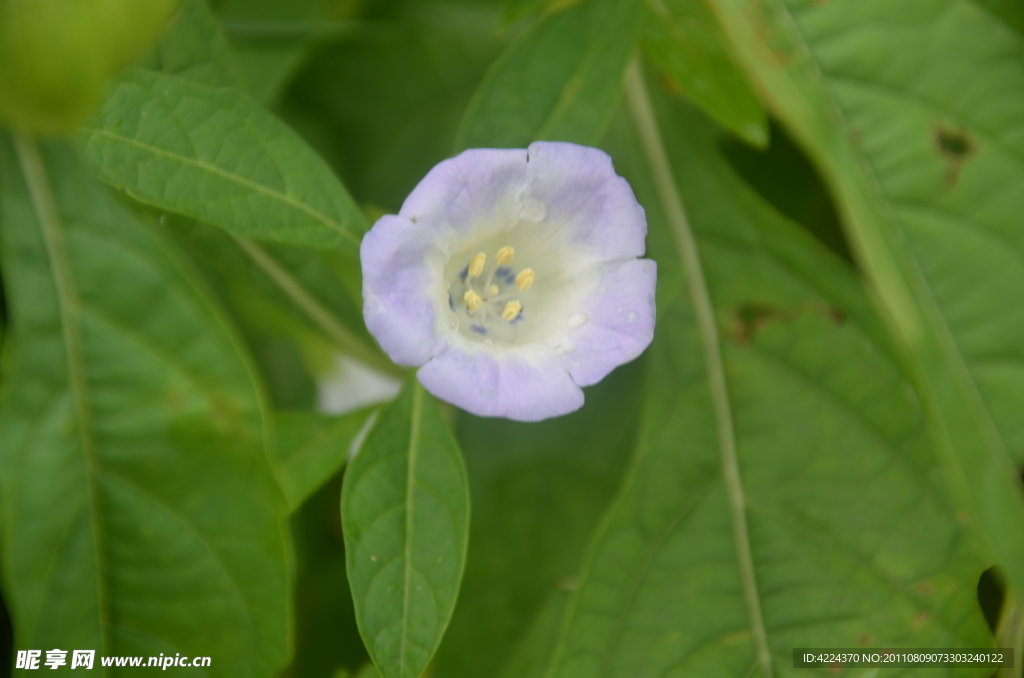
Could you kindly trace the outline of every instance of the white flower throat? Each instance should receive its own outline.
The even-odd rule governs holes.
[[[475,253],[463,267],[457,265],[465,259],[464,255],[454,257],[448,268],[448,300],[452,323],[467,338],[482,342],[513,342],[519,333],[519,325],[527,320],[530,312],[527,308],[536,276],[534,268],[517,266],[514,246],[504,244],[491,255],[484,251]],[[453,270],[458,272],[451,276]]]

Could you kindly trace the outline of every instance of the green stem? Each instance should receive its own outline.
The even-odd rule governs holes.
[[[346,354],[379,371],[404,378],[408,374],[405,369],[384,358],[348,329],[322,304],[306,290],[298,280],[261,247],[253,241],[238,237],[233,237],[236,243],[322,331],[329,338]]]
[[[38,220],[41,238],[45,246],[52,273],[64,344],[69,393],[73,401],[76,421],[86,472],[86,491],[96,564],[98,607],[100,630],[99,647],[103,652],[111,646],[109,631],[111,625],[110,602],[107,578],[110,571],[105,559],[107,551],[106,534],[100,522],[102,506],[97,480],[100,465],[93,430],[92,415],[79,317],[80,302],[64,235],[64,230],[59,209],[51,187],[46,165],[35,138],[18,133],[12,133],[15,148],[32,204]]]
[[[401,634],[399,649],[399,664],[401,672],[404,676],[409,642],[408,636],[413,564],[413,549],[412,536],[414,529],[417,463],[420,449],[420,437],[423,403],[423,388],[417,380],[412,380],[413,397],[410,432],[407,455],[406,502],[404,553],[404,580]]]
[[[746,516],[745,495],[738,463],[731,407],[714,312],[702,269],[698,248],[687,218],[647,89],[638,59],[634,59],[627,71],[625,86],[626,99],[668,223],[677,245],[703,346],[709,388],[713,402],[720,449],[723,477],[727,492],[739,569],[758,662],[765,678],[773,678],[772,662],[761,609]]]

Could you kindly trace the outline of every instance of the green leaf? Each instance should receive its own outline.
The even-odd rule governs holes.
[[[226,87],[235,86],[239,79],[237,67],[216,19],[211,12],[205,0],[180,0],[178,12],[171,21],[173,27],[164,35],[153,56],[150,66],[155,70],[213,87]]]
[[[572,588],[590,536],[620,485],[638,430],[643,361],[637,361],[614,371],[599,384],[587,389],[585,407],[573,414],[533,424],[459,414],[457,437],[466,457],[473,507],[466,570],[458,603],[448,631],[431,668],[435,675],[450,678],[473,678],[495,674],[537,618],[544,616],[547,598]]]
[[[216,225],[241,236],[309,246],[357,252],[360,238],[368,227],[365,218],[327,165],[288,128],[245,96],[231,89],[211,89],[176,77],[142,70],[124,73],[99,111],[85,124],[82,134],[86,158],[96,176],[144,203]]]
[[[705,0],[646,0],[650,10],[644,26],[643,43],[648,55],[686,94],[715,120],[753,146],[762,148],[768,145],[768,124],[762,104],[733,55],[731,46],[721,26]]]
[[[659,262],[659,325],[651,352],[643,433],[625,488],[596,535],[583,574],[540,674],[550,676],[712,675],[741,677],[790,675],[793,647],[956,647],[989,645],[991,640],[975,598],[975,584],[983,568],[971,533],[957,521],[930,451],[920,406],[852,270],[769,208],[731,172],[712,142],[708,124],[681,106],[661,109],[667,132],[663,143],[639,73],[628,80],[627,93],[647,163],[636,157],[636,142],[627,137],[614,157],[648,211],[650,250]],[[689,228],[680,200],[684,200],[695,231]]]
[[[623,73],[633,53],[644,14],[641,0],[589,0],[582,4],[544,18],[516,40],[491,67],[469,105],[456,141],[457,149],[479,147],[524,148],[534,140],[558,140],[594,145],[600,140],[619,100]]]
[[[350,453],[358,444],[359,435],[364,429],[376,409],[368,408],[338,416],[328,416],[310,412],[286,412],[275,415],[276,444],[271,457],[271,462],[276,478],[285,495],[290,509],[294,511],[312,494],[343,467]]]
[[[17,648],[95,648],[100,655],[190,654],[215,657],[209,675],[262,677],[272,674],[286,661],[289,630],[285,556],[280,521],[284,505],[264,454],[260,396],[240,344],[168,244],[139,225],[80,168],[71,151],[56,143],[40,149],[23,137],[14,145],[0,138],[0,216],[4,273],[13,317],[7,402],[0,418],[0,454],[5,594],[15,621]]]
[[[1024,36],[974,2],[893,4],[882,0],[818,5],[786,0],[716,0],[716,6],[731,37],[774,110],[810,152],[835,193],[855,253],[894,332],[911,357],[915,383],[928,412],[933,436],[965,519],[979,528],[1018,592],[1024,590],[1024,498],[1016,466],[1024,460],[1024,317],[1012,300],[1024,292],[1020,215],[1024,209],[1024,195],[1017,188],[1024,171]]]
[[[466,473],[459,449],[442,419],[436,403],[413,378],[400,396],[383,411],[359,453],[347,467],[343,485],[341,507],[348,575],[361,635],[373,661],[384,678],[414,678],[420,675],[436,650],[451,617],[465,563],[469,517],[469,498]]]

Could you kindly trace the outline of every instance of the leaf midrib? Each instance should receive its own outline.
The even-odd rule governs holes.
[[[91,425],[92,419],[85,367],[82,355],[80,328],[75,317],[79,306],[78,295],[65,245],[59,211],[48,180],[46,167],[37,144],[33,139],[17,134],[12,134],[16,152],[40,226],[40,232],[46,248],[56,292],[68,370],[68,387],[75,405],[80,443],[85,464],[86,492],[92,530],[97,584],[97,605],[100,629],[100,651],[105,655],[110,647],[109,630],[112,621],[105,573],[109,570],[104,558],[106,537],[99,520],[99,501],[96,477],[99,467]],[[101,667],[103,675],[107,674],[105,667]]]
[[[410,606],[409,598],[412,572],[412,540],[415,504],[415,478],[418,455],[423,395],[423,389],[415,380],[412,387],[413,395],[407,469],[406,490],[406,508],[404,558],[404,579],[402,625],[399,658],[399,675],[404,677],[406,666],[406,655],[408,628],[408,617]]]
[[[175,162],[194,167],[202,171],[210,173],[272,199],[277,200],[304,213],[343,236],[351,243],[358,246],[360,241],[346,229],[343,225],[317,210],[287,194],[242,177],[200,160],[184,156],[107,130],[84,126],[81,131],[105,137],[117,142],[133,146],[158,156],[162,156]],[[188,216],[199,218],[199,215],[192,214]]]

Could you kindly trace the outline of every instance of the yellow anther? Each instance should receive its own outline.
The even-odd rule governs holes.
[[[488,294],[492,296],[496,295],[500,292],[500,288],[495,284],[491,284],[488,289]]]
[[[498,250],[495,256],[496,263],[500,266],[510,263],[513,259],[514,255],[514,248],[510,246],[504,246]]]
[[[479,294],[472,290],[467,290],[464,295],[464,300],[468,309],[471,311],[476,311],[480,309],[483,301]]]
[[[468,277],[473,278],[480,276],[483,272],[486,261],[486,253],[481,252],[474,256],[468,268]]]
[[[522,311],[523,305],[518,301],[509,301],[504,308],[502,314],[503,319],[510,322],[516,319]]]
[[[518,273],[515,279],[517,289],[521,291],[528,291],[532,286],[535,276],[533,269],[527,268]]]

